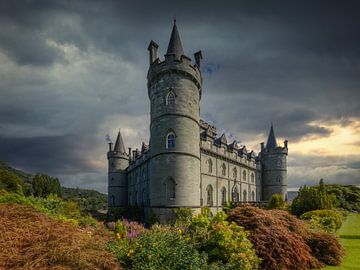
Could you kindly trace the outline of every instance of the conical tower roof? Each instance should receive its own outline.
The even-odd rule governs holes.
[[[115,152],[122,153],[126,153],[126,152],[122,136],[120,130],[119,130],[115,144],[114,149]]]
[[[267,149],[275,149],[277,148],[277,144],[275,135],[274,132],[273,125],[271,122],[271,127],[268,138],[266,146]]]
[[[184,55],[184,51],[183,50],[181,41],[179,33],[177,29],[176,22],[176,20],[174,20],[174,23],[171,35],[170,40],[168,45],[167,54],[171,54],[180,55],[178,56]]]

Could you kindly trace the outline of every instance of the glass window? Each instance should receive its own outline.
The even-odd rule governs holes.
[[[224,186],[221,191],[221,205],[225,205],[226,203],[226,189]]]
[[[173,92],[171,91],[167,94],[166,99],[166,105],[171,105],[175,103],[175,96]]]
[[[225,176],[226,176],[226,168],[225,164],[222,164],[221,169],[222,167],[222,175]]]
[[[166,147],[167,149],[171,149],[175,148],[175,134],[172,132],[168,134],[166,140]]]
[[[166,183],[166,195],[168,200],[174,200],[175,198],[175,181],[171,178],[169,178]]]
[[[213,160],[209,159],[207,160],[208,166],[208,172],[211,173],[212,173],[212,164],[213,166],[212,161]]]
[[[233,170],[233,178],[236,179],[237,177],[237,170],[235,167]]]
[[[208,185],[206,190],[207,192],[207,204],[208,206],[212,206],[213,204],[213,189],[211,185]]]

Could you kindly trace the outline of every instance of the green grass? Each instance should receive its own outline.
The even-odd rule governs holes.
[[[344,222],[338,233],[340,237],[340,243],[344,246],[346,254],[340,267],[336,267],[330,266],[325,267],[324,270],[360,270],[360,214],[350,214]],[[351,237],[355,239],[345,239]]]

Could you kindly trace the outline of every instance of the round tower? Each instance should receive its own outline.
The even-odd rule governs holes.
[[[168,209],[175,207],[190,207],[195,208],[200,207],[200,133],[199,128],[200,114],[200,104],[202,80],[200,70],[200,64],[202,57],[201,52],[195,53],[195,65],[191,64],[191,59],[184,55],[180,38],[175,21],[165,59],[162,63],[157,56],[158,45],[152,40],[148,48],[150,55],[150,65],[148,73],[148,93],[151,105],[150,142],[151,159],[150,168],[150,205],[153,210],[158,209],[157,212],[166,214]]]
[[[269,201],[272,196],[277,193],[282,195],[284,200],[287,200],[287,156],[288,152],[287,141],[285,141],[283,147],[277,145],[277,144],[274,132],[273,125],[271,127],[266,147],[262,146],[260,154],[260,159],[262,167],[262,193],[263,195],[262,200]]]
[[[125,207],[127,206],[127,177],[126,170],[129,165],[129,157],[125,150],[123,140],[120,131],[119,131],[114,148],[113,150],[111,145],[113,144],[109,143],[109,150],[107,154],[108,164],[108,202],[109,212],[111,212],[114,208]]]

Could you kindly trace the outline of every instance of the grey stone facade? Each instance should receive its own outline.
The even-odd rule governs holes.
[[[261,143],[261,152],[257,155],[252,151],[248,151],[245,146],[239,147],[236,141],[228,143],[224,133],[219,138],[215,127],[208,124],[200,119],[200,101],[202,93],[202,80],[200,68],[202,59],[201,51],[194,54],[195,64],[184,54],[179,34],[175,22],[174,24],[167,52],[163,61],[158,58],[157,53],[158,45],[152,40],[148,48],[150,63],[148,74],[148,96],[150,100],[150,145],[143,143],[141,149],[126,152],[120,130],[114,148],[110,144],[107,156],[109,163],[108,185],[109,207],[110,211],[116,207],[143,206],[148,213],[150,209],[162,219],[166,219],[175,207],[188,207],[197,211],[204,206],[208,206],[215,212],[219,210],[226,201],[255,201],[268,200],[272,194],[279,193],[286,199],[287,195],[286,159],[287,155],[287,140],[284,147],[278,147],[272,125],[267,144]]]

